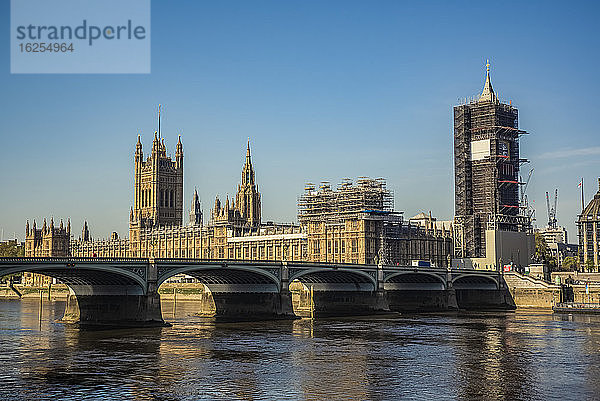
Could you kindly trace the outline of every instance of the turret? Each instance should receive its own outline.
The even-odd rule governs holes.
[[[67,225],[67,233],[70,237],[71,227],[70,218],[68,218]]]
[[[135,156],[136,154],[136,159],[138,158],[141,160],[143,156],[143,153],[141,139],[141,135],[138,134],[138,139],[136,145],[136,149]]]
[[[54,226],[53,217],[51,217],[50,226],[50,233],[53,233],[54,230]]]
[[[132,206],[130,209],[130,221],[134,221],[134,217],[133,208]]]
[[[81,237],[82,241],[86,242],[90,240],[89,230],[88,226],[87,221],[84,221],[84,225],[82,231],[82,235]]]
[[[160,153],[160,142],[158,138],[158,134],[155,130],[155,132],[152,149],[152,156],[153,158],[158,157],[158,156]]]
[[[60,223],[59,228],[61,231],[64,230],[63,219],[60,219]]]
[[[43,223],[42,230],[42,234],[46,234],[47,228],[46,218],[44,218]]]
[[[29,226],[29,222],[27,219],[26,224],[26,231],[25,229],[26,236],[29,236],[30,227]]]
[[[201,207],[197,190],[195,190],[194,193],[191,205],[190,212],[190,224],[193,225],[202,225],[202,216]]]
[[[215,199],[214,209],[214,213],[217,217],[218,216],[220,212],[221,206],[220,199],[219,201],[218,194]]]
[[[183,148],[181,140],[181,135],[179,135],[178,138],[178,143],[177,143],[175,156],[176,162],[176,168],[178,168],[178,169],[183,167]]]

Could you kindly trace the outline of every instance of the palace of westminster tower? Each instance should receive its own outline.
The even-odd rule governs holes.
[[[299,224],[263,222],[261,218],[261,198],[251,157],[249,138],[245,158],[235,196],[222,202],[217,195],[209,219],[205,224],[197,190],[192,196],[188,222],[184,224],[183,159],[183,145],[180,136],[176,145],[174,157],[170,156],[159,131],[155,133],[150,154],[144,160],[141,139],[138,135],[134,156],[134,180],[133,203],[129,213],[129,238],[120,238],[115,231],[109,239],[92,239],[86,222],[81,239],[72,238],[69,233],[56,238],[64,254],[83,257],[184,258],[243,260],[285,260],[372,264],[381,261],[386,263],[408,265],[413,260],[427,260],[438,266],[446,266],[452,249],[452,229],[435,223],[430,217],[421,223],[404,222],[400,212],[394,212],[388,200],[391,196],[383,181],[360,178],[356,186],[346,180],[337,190],[326,187],[305,193],[299,206]],[[31,240],[25,256],[59,256],[41,247],[42,241]]]

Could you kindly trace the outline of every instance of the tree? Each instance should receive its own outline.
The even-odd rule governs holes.
[[[20,246],[16,241],[9,241],[0,243],[0,257],[20,257],[24,256],[24,246]],[[1,278],[2,281],[7,281],[14,277],[23,275],[21,272],[16,274],[12,274]]]
[[[9,241],[0,243],[0,257],[17,257],[24,256],[24,247],[19,244],[15,241]]]
[[[563,261],[561,268],[565,271],[578,271],[579,269],[579,258],[571,256],[570,257],[566,257]]]
[[[549,266],[550,271],[556,270],[556,261],[543,237],[539,233],[535,232],[535,252],[533,260],[537,263],[541,263]]]

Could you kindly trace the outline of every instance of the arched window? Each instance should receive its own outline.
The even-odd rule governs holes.
[[[172,189],[170,192],[170,207],[173,208],[174,206],[174,192]]]

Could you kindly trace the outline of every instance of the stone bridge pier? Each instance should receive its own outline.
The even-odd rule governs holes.
[[[75,323],[82,327],[150,327],[165,326],[161,311],[160,299],[158,293],[156,265],[146,260],[122,260],[94,258],[64,258],[23,258],[11,266],[4,262],[0,274],[4,275],[21,272],[30,272],[42,274],[54,278],[67,285],[69,289],[65,313],[61,321],[68,323]]]
[[[288,287],[288,270],[285,264],[274,262],[264,264],[229,261],[178,262],[172,263],[165,261],[161,261],[161,266],[158,270],[158,285],[174,275],[184,273],[197,279],[203,284],[204,290],[200,298],[200,305],[197,313],[201,316],[223,321],[290,319],[296,318],[292,308],[291,294]]]
[[[70,291],[63,321],[86,326],[144,327],[165,325],[162,316],[158,288],[166,280],[178,274],[187,274],[198,279],[204,287],[197,313],[202,316],[224,320],[256,320],[291,319],[300,316],[318,317],[323,316],[364,315],[393,311],[404,312],[443,311],[461,309],[483,310],[488,309],[515,309],[515,304],[500,272],[459,269],[426,269],[407,266],[380,266],[297,262],[239,261],[180,259],[54,258],[0,258],[0,276],[23,272],[40,273],[57,279],[69,287]]]
[[[297,267],[291,269],[291,286],[294,311],[297,315],[304,317],[316,317],[366,315],[386,312],[390,310],[382,283],[378,278],[383,277],[383,272],[373,269],[365,271],[350,267],[317,267],[301,269]]]
[[[157,282],[157,269],[155,263],[149,263],[146,267],[146,283],[128,283],[113,279],[112,284],[105,282],[79,284],[67,279],[60,279],[70,288],[70,293],[67,299],[65,314],[62,321],[66,323],[75,323],[81,326],[137,327],[155,327],[168,325],[163,321]],[[108,281],[106,277],[102,279]]]
[[[401,312],[419,312],[440,311],[457,310],[458,308],[455,291],[453,287],[451,275],[449,271],[423,271],[423,269],[415,270],[394,271],[392,270],[386,272],[385,277],[384,286],[389,304],[391,310]]]

